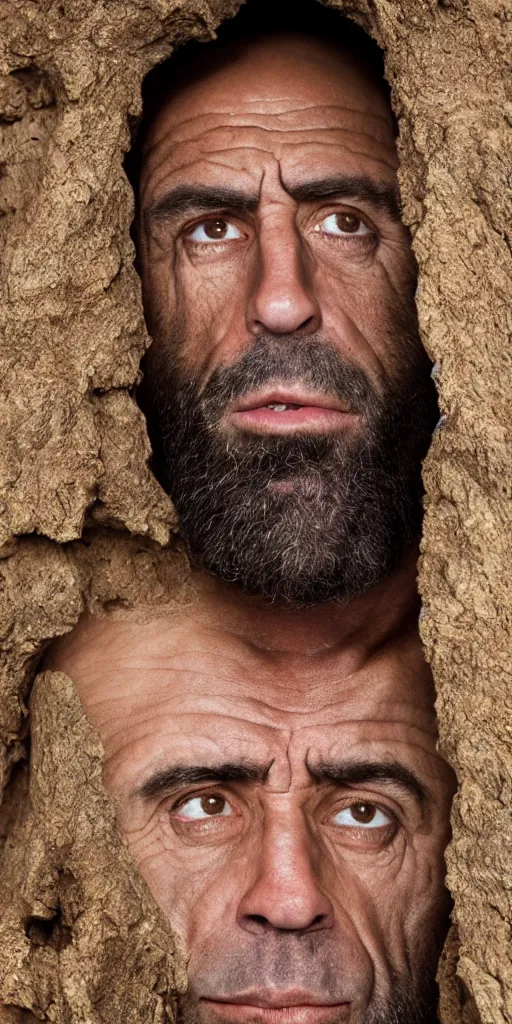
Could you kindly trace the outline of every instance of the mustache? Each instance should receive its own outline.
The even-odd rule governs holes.
[[[375,990],[374,966],[370,973],[361,972],[360,955],[355,949],[343,952],[335,938],[322,932],[298,935],[268,934],[253,937],[254,945],[225,954],[221,959],[217,948],[204,949],[199,956],[200,967],[189,972],[189,987],[186,994],[180,997],[180,1012],[177,1019],[185,1024],[199,1024],[199,1018],[181,1011],[199,999],[239,999],[249,993],[304,992],[321,1003],[341,1004],[347,1002],[358,1004],[363,1000],[367,1007],[360,1024],[435,1024],[437,996],[436,971],[441,945],[438,940],[426,943],[410,957],[409,970],[399,967],[392,956],[388,955],[389,990],[387,994]]]
[[[381,389],[375,386],[362,368],[342,358],[335,347],[322,336],[305,336],[298,332],[285,337],[268,334],[261,335],[249,349],[235,363],[218,367],[209,378],[203,388],[198,390],[197,381],[189,381],[188,386],[197,396],[201,409],[210,417],[217,418],[233,401],[275,382],[301,384],[307,387],[334,395],[341,400],[349,402],[354,412],[363,413],[369,403],[375,403],[380,399]]]
[[[344,1003],[355,996],[347,974],[340,969],[339,951],[329,945],[321,935],[313,934],[292,939],[279,936],[261,938],[243,954],[238,951],[220,960],[217,951],[212,951],[202,962],[200,971],[192,977],[191,991],[196,990],[202,998],[228,999],[257,991],[306,991],[321,1002]]]
[[[192,367],[187,360],[187,334],[179,320],[165,327],[167,340],[150,346],[142,367],[144,376],[136,397],[146,417],[153,452],[152,469],[175,503],[191,556],[208,571],[237,584],[247,591],[301,605],[358,596],[392,572],[406,547],[418,535],[421,518],[421,463],[438,415],[435,387],[428,372],[429,363],[411,319],[400,318],[399,311],[382,337],[394,351],[388,365],[372,364],[370,371],[354,364],[319,332],[288,335],[263,334],[253,341],[227,365],[196,360]],[[260,435],[230,429],[227,412],[252,393],[288,388],[293,380],[295,394],[302,387],[344,403],[360,417],[357,429],[329,434]],[[288,480],[288,490],[270,486]]]

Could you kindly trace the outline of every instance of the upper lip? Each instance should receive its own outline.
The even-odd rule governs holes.
[[[337,397],[314,391],[307,391],[297,388],[283,388],[275,387],[270,390],[253,392],[240,399],[233,408],[233,412],[241,412],[263,407],[271,403],[290,404],[328,409],[346,413],[351,411],[349,403],[343,401]]]
[[[332,1001],[302,990],[296,990],[285,992],[274,992],[253,990],[249,992],[236,995],[218,997],[214,996],[207,997],[209,1001],[222,1002],[243,1005],[251,1005],[266,1008],[279,1008],[308,1005],[321,1006],[340,1005],[340,1000]]]

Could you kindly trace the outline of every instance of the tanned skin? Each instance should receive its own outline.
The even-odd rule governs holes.
[[[384,341],[383,324],[393,296],[409,294],[413,267],[408,232],[399,219],[396,175],[398,164],[391,111],[381,90],[353,60],[336,47],[292,35],[260,40],[227,65],[170,96],[153,124],[145,149],[140,186],[140,262],[150,322],[169,323],[177,312],[187,320],[184,359],[204,382],[220,364],[231,362],[264,330],[279,334],[323,329],[342,354],[354,359],[378,384],[381,370],[392,370],[396,354]],[[250,423],[233,410],[227,418],[226,429],[297,431],[299,421],[270,414]],[[312,407],[307,428],[322,431],[341,426],[336,410]],[[214,203],[217,191],[235,194],[237,202]],[[226,228],[215,226],[220,217]]]
[[[138,609],[100,619],[89,616],[53,648],[48,667],[69,674],[105,747],[105,782],[118,807],[119,825],[144,879],[186,946],[190,989],[178,1005],[183,1024],[431,1024],[435,1019],[433,976],[448,917],[443,866],[454,777],[437,750],[433,684],[418,638],[415,550],[410,547],[395,572],[354,600],[299,608],[247,593],[213,576],[196,572],[196,602],[180,611]],[[362,368],[378,392],[402,364],[389,327],[398,303],[413,302],[414,272],[408,237],[395,208],[397,159],[389,107],[380,89],[340,49],[292,35],[259,42],[166,101],[147,139],[140,191],[139,251],[148,319],[160,356],[171,341],[173,324],[180,323],[181,367],[204,388],[218,368],[235,363],[259,337],[322,336],[346,360]],[[229,407],[218,429],[227,440],[252,435],[352,433],[365,429],[360,417],[330,394],[302,396],[288,381],[286,397],[274,381],[273,399],[309,398],[299,411],[268,410],[262,394],[250,408]],[[303,483],[295,477],[278,481],[288,495]]]
[[[120,829],[150,890],[183,940],[188,955],[189,991],[180,1004],[183,1020],[197,1024],[325,1024],[435,1020],[435,1011],[392,1010],[398,998],[429,998],[447,915],[443,854],[448,837],[449,806],[454,787],[452,772],[438,753],[433,687],[418,637],[413,564],[344,609],[334,604],[302,610],[278,609],[212,577],[197,576],[197,602],[178,612],[138,610],[119,618],[87,618],[53,649],[48,667],[67,673],[76,684],[88,717],[97,728],[105,748],[105,782],[118,807]]]
[[[144,147],[138,198],[138,254],[147,317],[153,340],[145,361],[144,403],[168,491],[176,502],[196,563],[254,592],[301,602],[353,597],[394,570],[420,524],[420,466],[436,419],[435,396],[414,315],[415,266],[408,233],[399,216],[397,160],[392,113],[381,83],[339,46],[297,34],[258,39],[209,61],[205,47],[205,72],[171,89],[149,129]]]

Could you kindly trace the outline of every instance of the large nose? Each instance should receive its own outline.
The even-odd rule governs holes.
[[[333,908],[329,898],[322,889],[317,873],[321,867],[321,852],[317,848],[303,821],[285,822],[285,816],[278,815],[273,822],[265,824],[260,842],[254,846],[252,857],[252,875],[238,908],[238,923],[244,930],[255,934],[269,930],[308,932],[331,928],[334,922]]]
[[[321,313],[315,294],[311,259],[292,219],[288,216],[275,216],[263,224],[259,233],[256,264],[251,284],[247,311],[248,327],[253,335],[258,336],[263,333],[285,334],[297,331],[312,333],[321,326]]]

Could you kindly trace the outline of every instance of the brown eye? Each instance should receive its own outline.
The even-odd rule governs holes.
[[[347,212],[343,212],[336,215],[336,222],[339,229],[345,233],[356,233],[359,229],[361,225],[361,222],[359,218],[353,214]]]
[[[232,241],[243,238],[243,234],[239,229],[234,222],[226,220],[220,217],[213,217],[198,223],[187,235],[192,241],[203,245],[218,242]]]
[[[212,239],[223,239],[227,232],[228,226],[225,220],[221,219],[214,219],[216,220],[204,221],[204,231],[207,236]]]
[[[389,826],[392,822],[392,816],[374,804],[368,802],[362,801],[344,808],[335,815],[333,820],[336,825],[350,828],[359,827],[370,829],[377,829]]]
[[[350,235],[359,237],[366,236],[372,236],[372,231],[356,214],[349,211],[339,211],[341,212],[328,214],[314,229],[325,234],[342,238]]]
[[[207,796],[201,797],[200,802],[202,810],[209,815],[221,814],[225,811],[226,801],[223,797],[216,795],[209,795]]]
[[[376,812],[376,808],[373,804],[361,803],[352,806],[351,809],[353,819],[362,824],[369,824],[375,816]]]
[[[225,817],[233,814],[233,809],[228,801],[221,795],[217,793],[204,793],[206,794],[193,796],[181,804],[174,812],[180,819],[189,821],[196,820],[203,820],[207,817],[221,816]]]

